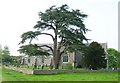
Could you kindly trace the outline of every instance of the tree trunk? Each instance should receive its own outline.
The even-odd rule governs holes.
[[[61,57],[60,52],[60,50],[58,48],[57,36],[58,32],[59,31],[55,30],[55,37],[54,41],[53,54],[53,65],[55,69],[59,69],[59,65]]]
[[[58,58],[58,56],[57,54],[55,58],[54,56],[54,67],[55,69],[59,69],[59,62],[60,62]]]
[[[56,51],[53,58],[54,63],[53,61],[54,67],[55,69],[59,69],[59,63],[58,56],[60,55],[57,54],[57,50],[54,51]]]
[[[55,30],[55,36],[54,43],[53,56],[53,60],[54,68],[57,69],[58,69],[59,64],[58,66],[58,61],[57,57],[58,59],[57,50],[57,30]]]
[[[54,65],[55,69],[59,69],[61,57],[60,52],[60,50],[57,50],[57,53],[54,60]]]

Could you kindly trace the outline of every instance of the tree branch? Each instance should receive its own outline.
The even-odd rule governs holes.
[[[59,44],[58,50],[60,50],[62,46],[63,36]]]
[[[49,48],[53,53],[53,48],[47,45],[42,45],[38,47],[46,47]]]
[[[61,53],[60,51],[60,57],[65,51],[64,49]]]
[[[63,43],[63,38],[62,38],[59,44],[58,50],[59,49],[60,51],[61,47],[65,47],[63,46],[67,43],[67,39],[63,44],[62,41]]]
[[[53,23],[47,22],[38,21],[36,25],[33,27],[36,28],[41,29],[39,28],[44,29],[49,29],[50,28],[54,30],[55,32],[55,29],[53,25],[51,24]]]
[[[51,36],[54,42],[54,40],[56,38],[52,37],[54,36],[48,33],[39,33],[39,35],[43,35],[42,34]]]
[[[29,42],[30,45],[33,39],[32,37]]]

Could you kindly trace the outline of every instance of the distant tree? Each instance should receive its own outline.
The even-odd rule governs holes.
[[[84,53],[83,57],[85,58],[83,58],[84,60],[85,65],[91,69],[95,70],[101,68],[105,68],[106,66],[105,52],[101,45],[100,44],[96,42],[92,42],[88,47]]]
[[[2,45],[0,43],[0,65],[2,62]]]
[[[13,65],[19,67],[20,67],[22,58],[22,56],[11,56],[11,65]]]
[[[5,46],[3,50],[2,51],[2,62],[3,64],[7,64],[11,62],[10,52],[8,46]]]
[[[118,68],[119,67],[120,69],[120,52],[119,52],[113,48],[109,48],[108,51],[109,58],[108,62],[109,64],[109,68]]]
[[[78,10],[69,9],[68,5],[65,4],[60,7],[53,6],[48,9],[43,13],[44,12],[39,12],[39,15],[40,19],[34,27],[35,30],[36,28],[36,31],[29,31],[25,33],[21,34],[23,35],[21,36],[22,40],[20,43],[24,43],[29,39],[31,44],[32,39],[33,39],[40,35],[46,35],[51,37],[53,41],[53,47],[47,46],[49,45],[43,45],[39,47],[46,47],[50,49],[52,53],[53,57],[53,64],[55,69],[58,69],[59,67],[59,63],[61,59],[61,55],[67,51],[72,52],[77,50],[81,50],[81,49],[84,45],[83,46],[83,41],[87,41],[88,40],[85,36],[85,35],[88,30],[89,29],[86,29],[84,24],[83,22],[85,17],[86,19],[87,15],[83,13],[79,10],[77,9]],[[44,32],[48,30],[53,30],[54,34]],[[59,39],[61,41],[58,41],[58,37]]]

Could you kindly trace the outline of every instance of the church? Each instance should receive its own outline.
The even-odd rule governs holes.
[[[29,56],[31,57],[26,56],[22,57],[22,59],[21,64],[31,66],[35,65],[36,62],[37,66],[45,65],[49,66],[53,58],[53,56],[51,55],[49,56]],[[78,51],[70,53],[68,52],[67,54],[63,54],[61,58],[60,65],[61,66],[62,66],[66,63],[71,63],[73,67],[82,67],[83,66],[82,59],[82,52]],[[102,47],[103,48],[104,48],[106,54],[106,58],[108,61],[107,47],[107,43],[99,43]],[[52,47],[54,45],[51,44],[47,44]],[[89,45],[88,43],[87,45]]]

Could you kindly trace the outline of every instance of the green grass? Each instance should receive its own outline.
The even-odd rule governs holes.
[[[25,74],[18,72],[12,70],[2,69],[3,79],[1,80],[6,81],[118,81],[118,72],[102,72],[88,73],[66,73],[62,74],[48,75],[31,75]]]

